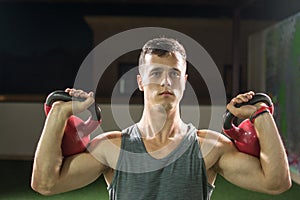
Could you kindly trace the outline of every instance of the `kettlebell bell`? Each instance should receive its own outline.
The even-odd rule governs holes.
[[[237,149],[241,152],[243,152],[252,155],[256,157],[259,157],[260,153],[260,147],[259,142],[255,128],[253,124],[250,120],[251,119],[245,119],[240,122],[239,123],[239,119],[227,110],[225,114],[224,113],[223,133],[229,137],[234,143]],[[234,105],[238,108],[245,105],[253,105],[260,102],[266,103],[271,114],[273,114],[274,108],[271,98],[267,95],[263,93],[256,93],[248,102],[244,102],[239,104]]]
[[[102,121],[101,114],[101,110],[99,106],[95,103],[88,108],[91,114],[89,118],[85,121],[78,117],[74,115],[69,117],[65,128],[63,137],[62,142],[62,152],[63,156],[70,156],[75,154],[80,153],[85,151],[90,141],[90,134],[100,125]],[[83,101],[86,99],[82,98],[74,97],[70,96],[66,91],[58,90],[53,92],[48,95],[44,104],[44,109],[46,116],[47,116],[51,109],[54,102],[59,101],[65,101],[63,102],[72,101]]]

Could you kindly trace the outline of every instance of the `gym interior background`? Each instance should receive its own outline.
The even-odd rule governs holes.
[[[260,68],[250,67],[249,54],[249,37],[267,28],[300,12],[300,2],[296,0],[230,0],[187,0],[183,1],[175,0],[160,1],[156,0],[100,0],[1,0],[0,5],[0,119],[1,117],[0,166],[1,175],[0,186],[0,199],[108,199],[106,187],[102,178],[85,188],[75,191],[49,197],[43,197],[30,189],[30,179],[33,155],[39,138],[45,117],[43,110],[43,103],[47,95],[54,90],[72,87],[77,72],[84,59],[95,46],[113,35],[129,29],[148,26],[169,28],[183,33],[191,37],[204,47],[216,64],[223,78],[228,99],[238,93],[250,89],[261,90],[261,80],[257,80],[250,76],[249,72],[259,73]],[[99,83],[96,94],[96,101],[102,106],[105,118],[102,127],[104,131],[113,130],[117,127],[109,111],[110,97],[117,81],[126,71],[137,64],[138,51],[133,51],[116,59],[106,70]],[[261,200],[272,199],[296,199],[300,197],[300,189],[295,176],[293,187],[283,194],[276,196],[265,195],[247,191],[230,184],[219,176],[212,199],[257,199]],[[189,80],[197,96],[200,106],[201,112],[209,114],[210,101],[208,92],[204,82],[191,65],[189,69]],[[137,91],[130,97],[131,111],[134,119],[138,119],[141,111],[142,94]],[[129,93],[119,90],[120,108]],[[187,100],[184,105],[188,110],[193,105],[192,101]],[[199,126],[205,128],[208,122],[204,120]]]

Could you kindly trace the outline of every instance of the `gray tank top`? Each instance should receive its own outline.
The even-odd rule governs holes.
[[[122,131],[122,137],[121,150],[117,165],[111,185],[108,188],[110,200],[172,200],[176,199],[183,200],[197,199],[202,200],[209,200],[214,188],[214,187],[207,182],[205,163],[204,162],[197,138],[196,129],[193,125],[188,124],[188,130],[181,143],[177,146],[175,150],[162,159],[156,159],[148,154],[142,139],[137,125],[135,124]]]

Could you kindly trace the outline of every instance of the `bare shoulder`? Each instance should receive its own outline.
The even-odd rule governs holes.
[[[101,134],[94,138],[91,142],[88,148],[88,151],[99,161],[105,165],[110,167],[111,168],[115,168],[119,154],[120,153],[122,133],[119,131],[111,131],[113,132],[109,132]]]
[[[122,132],[120,131],[110,131],[112,132],[108,132],[100,134],[94,138],[91,142],[90,146],[92,146],[94,148],[101,144],[109,142],[114,144],[116,145],[120,144],[121,140],[121,138]]]
[[[197,131],[198,140],[201,150],[204,159],[206,164],[207,168],[211,168],[215,166],[221,156],[225,153],[231,151],[236,151],[236,149],[230,139],[229,139],[221,133],[211,130],[206,129],[202,129]]]
[[[197,131],[198,140],[201,146],[213,145],[214,147],[219,148],[226,148],[223,150],[230,150],[233,146],[233,144],[231,140],[227,137],[221,133],[212,130],[206,129],[202,129]]]

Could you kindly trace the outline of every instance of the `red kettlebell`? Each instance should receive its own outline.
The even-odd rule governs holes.
[[[237,149],[241,152],[243,152],[254,156],[259,157],[260,153],[260,147],[259,142],[255,128],[253,124],[250,120],[251,119],[245,119],[236,126],[235,123],[238,123],[238,119],[231,113],[227,110],[224,116],[223,131],[230,139],[232,139]],[[271,98],[267,95],[263,93],[256,93],[253,97],[252,99],[247,102],[246,102],[234,105],[239,108],[240,107],[244,105],[253,105],[257,103],[262,102],[266,103],[271,114],[273,114],[274,108]]]
[[[68,120],[64,131],[64,135],[62,141],[62,152],[64,156],[70,156],[75,154],[80,153],[86,150],[86,148],[90,141],[90,135],[101,123],[101,108],[96,104],[94,104],[87,109],[92,113],[88,120],[84,121],[78,117],[74,116],[75,115],[70,116]],[[53,103],[57,101],[84,101],[84,98],[71,97],[68,93],[60,90],[53,92],[49,94],[44,105],[44,110],[47,116],[50,111]]]

